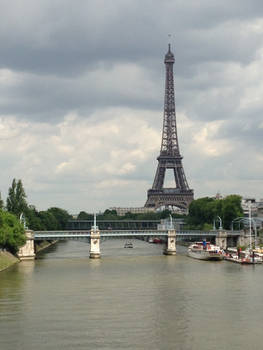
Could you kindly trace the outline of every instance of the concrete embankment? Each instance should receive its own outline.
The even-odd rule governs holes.
[[[10,253],[6,251],[0,251],[0,272],[15,264],[19,262],[19,259]]]
[[[0,250],[0,272],[21,261],[21,260],[9,252],[8,251]],[[53,242],[46,241],[42,241],[35,245],[36,254],[37,253],[43,250],[56,243],[58,241],[51,241]]]
[[[53,241],[41,241],[36,244],[35,247],[36,254],[41,251],[47,248],[52,245],[56,244],[57,242],[57,240]]]

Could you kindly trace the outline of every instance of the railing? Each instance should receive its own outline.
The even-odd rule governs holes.
[[[100,237],[127,237],[154,236],[168,236],[168,230],[152,231],[154,230],[100,230]],[[78,238],[90,238],[91,234],[90,231],[79,231],[73,230],[75,231],[35,231],[34,236],[35,240],[47,239]]]
[[[74,230],[68,231],[34,231],[34,240],[53,239],[65,239],[90,238],[91,235],[90,230]],[[168,236],[168,230],[100,230],[100,236],[103,237],[138,237],[142,236],[147,237],[155,237]],[[218,233],[218,231],[205,231],[190,230],[186,231],[182,231],[176,232],[176,237],[215,237]],[[241,232],[239,231],[224,231],[229,236],[239,236]]]

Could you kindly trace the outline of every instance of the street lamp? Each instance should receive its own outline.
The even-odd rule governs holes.
[[[218,218],[219,221],[219,230],[222,230],[223,226],[222,228],[222,221],[221,217],[217,216],[216,220],[215,218],[213,221],[213,230],[216,230],[216,222]]]
[[[170,228],[172,231],[173,227],[173,220],[171,214],[170,215]]]
[[[220,224],[219,230],[222,230],[222,221],[221,217],[217,216],[219,220]]]

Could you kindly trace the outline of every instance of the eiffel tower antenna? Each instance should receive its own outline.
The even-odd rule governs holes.
[[[177,132],[176,119],[174,86],[173,69],[173,65],[175,61],[174,55],[171,50],[171,45],[169,42],[168,47],[168,52],[166,53],[164,61],[166,69],[165,90],[164,106],[163,127],[160,154],[158,158],[158,165],[153,184],[152,189],[148,190],[145,207],[152,207],[157,208],[165,206],[166,208],[177,207],[187,212],[190,203],[193,199],[193,190],[189,188],[185,175],[182,163],[183,158],[180,154]],[[175,186],[171,188],[163,188],[165,175],[167,169],[173,169]]]

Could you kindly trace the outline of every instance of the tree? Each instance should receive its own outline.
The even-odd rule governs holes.
[[[215,216],[216,209],[215,208],[215,200],[214,198],[204,197],[205,198],[200,198],[191,202],[189,209],[188,224],[192,227],[201,229],[205,223],[210,224],[212,223]]]
[[[49,213],[50,213],[56,218],[57,222],[57,228],[62,230],[66,229],[67,223],[69,219],[72,219],[72,216],[65,210],[60,208],[54,207],[47,209],[48,214]]]
[[[1,191],[0,193],[0,210],[4,208],[4,203],[1,197]]]
[[[10,213],[0,210],[0,247],[4,248],[13,253],[17,252],[20,246],[21,246],[26,243],[26,238],[24,232],[24,228],[17,217],[14,215]]]
[[[42,223],[44,230],[55,230],[59,229],[59,225],[57,220],[54,215],[50,212],[46,211],[40,211],[39,214],[40,219]]]
[[[29,205],[24,212],[25,215],[28,228],[34,230],[38,231],[39,230],[43,230],[45,229],[45,225],[43,224],[39,215],[39,213],[33,205]]]
[[[14,214],[18,217],[25,211],[27,207],[26,196],[23,186],[22,181],[19,179],[16,183],[16,179],[13,179],[11,187],[9,188],[7,200],[7,204],[6,206],[8,211]]]
[[[208,197],[200,198],[196,200],[192,201],[189,207],[189,215],[187,219],[187,222],[190,228],[203,229],[209,225],[211,225],[215,219],[219,216],[222,220],[223,226],[225,229],[229,229],[231,224],[232,220],[237,217],[243,216],[243,211],[241,205],[241,197],[237,195],[230,195],[222,199],[217,199]]]
[[[230,195],[223,199],[221,217],[225,228],[230,229],[232,221],[236,218],[239,217],[243,217],[243,210],[241,204],[241,196],[237,195]]]
[[[85,211],[81,211],[78,215],[77,219],[80,220],[93,220],[94,216],[91,214],[86,213]]]

